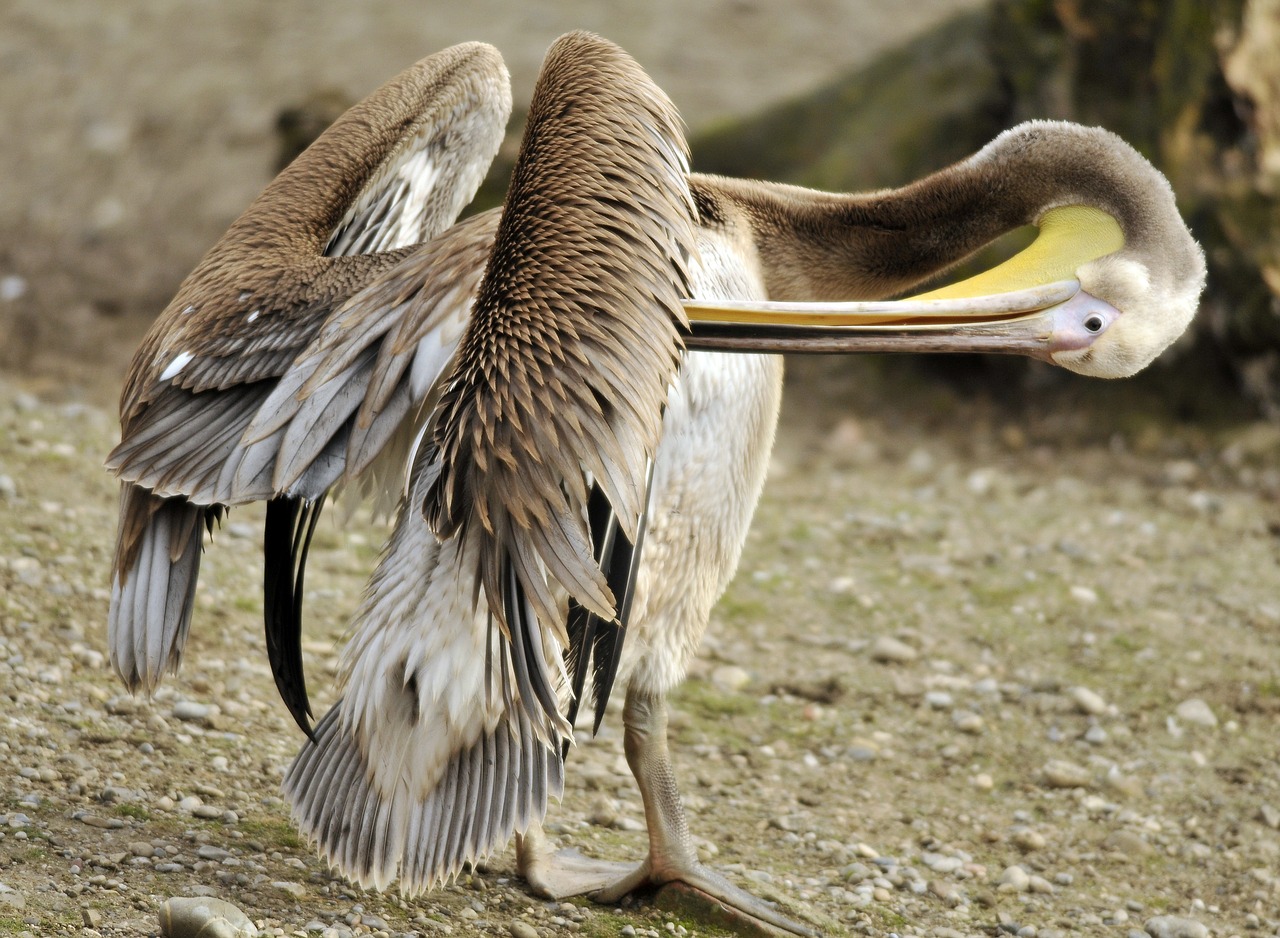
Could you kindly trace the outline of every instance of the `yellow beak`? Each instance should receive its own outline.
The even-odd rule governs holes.
[[[1098,210],[1081,205],[1051,209],[1040,221],[1040,234],[1027,249],[1000,265],[967,280],[908,299],[830,303],[696,300],[683,301],[692,329],[686,345],[692,349],[768,352],[845,352],[868,351],[929,352],[997,352],[1027,355],[1048,360],[1057,351],[1087,347],[1120,314],[1113,307],[1081,290],[1074,273],[1082,264],[1123,248],[1124,239],[1114,218]]]

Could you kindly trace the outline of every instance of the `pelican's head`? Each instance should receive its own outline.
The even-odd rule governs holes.
[[[998,352],[1028,355],[1085,375],[1108,378],[1127,377],[1144,368],[1185,331],[1195,313],[1206,275],[1203,253],[1182,221],[1166,178],[1132,148],[1109,132],[1067,124],[1037,122],[1006,132],[967,163],[992,163],[1001,171],[995,155],[1038,133],[1070,143],[1076,162],[1091,167],[1090,188],[1078,179],[1068,179],[1035,217],[1039,233],[1030,246],[1003,263],[966,280],[902,300],[846,303],[686,302],[693,331],[690,347],[817,351]],[[1053,173],[1051,166],[1031,168],[1045,177]]]
[[[1203,253],[1179,217],[1165,179],[1143,160],[1151,186],[1152,213],[1126,232],[1116,218],[1102,210],[1079,205],[1050,208],[1037,223],[1041,232],[1034,243],[1008,262],[972,278],[919,297],[915,301],[967,298],[980,307],[993,307],[1056,281],[1067,297],[1034,311],[1030,302],[1022,315],[1003,319],[1010,343],[1006,351],[1028,354],[1080,374],[1104,378],[1129,377],[1147,366],[1185,331],[1196,311],[1206,275]],[[981,325],[988,338],[1000,331],[997,323],[979,317],[951,324],[950,335],[962,351],[965,331]]]
[[[1059,347],[1048,356],[1051,361],[1069,370],[1094,377],[1114,378],[1131,376],[1148,365],[1186,330],[1196,312],[1205,276],[1205,263],[1198,246],[1187,236],[1191,250],[1185,251],[1181,276],[1155,276],[1146,264],[1122,252],[1091,261],[1079,270],[1080,291],[1056,310],[1062,331],[1058,339]]]

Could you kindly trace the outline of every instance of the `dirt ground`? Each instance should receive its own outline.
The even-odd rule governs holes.
[[[1019,403],[962,393],[891,361],[796,361],[769,483],[737,579],[716,613],[703,653],[674,706],[672,746],[703,859],[832,935],[1233,935],[1280,934],[1280,570],[1280,429],[1245,419],[1183,424],[1112,383],[1019,381]],[[154,936],[159,904],[171,895],[227,898],[270,935],[668,935],[721,933],[667,894],[619,909],[532,899],[514,877],[510,850],[455,885],[414,900],[359,891],[331,875],[292,830],[277,786],[301,739],[276,697],[261,646],[259,512],[236,512],[208,551],[186,666],[151,702],[127,697],[105,663],[106,588],[115,521],[115,484],[98,466],[116,437],[113,398],[127,354],[176,281],[269,177],[275,113],[320,85],[360,93],[406,62],[452,41],[489,37],[508,53],[520,98],[549,39],[570,26],[594,27],[635,52],[697,124],[803,89],[964,2],[712,4],[676,19],[560,4],[555,14],[488,3],[455,5],[11,2],[0,11],[0,102],[10,134],[0,153],[0,638],[0,935]],[[644,847],[640,803],[624,766],[617,717],[571,757],[565,800],[549,818],[556,839],[610,859],[639,859]],[[329,703],[338,645],[385,531],[323,524],[311,562],[307,651],[317,705]]]

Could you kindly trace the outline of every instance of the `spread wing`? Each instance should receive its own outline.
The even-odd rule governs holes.
[[[443,232],[471,198],[501,140],[511,103],[506,71],[495,49],[476,43],[451,48],[417,63],[345,114],[272,183],[199,264],[145,338],[133,362],[121,399],[122,438],[107,463],[124,481],[109,616],[109,640],[114,665],[129,688],[153,690],[165,670],[177,670],[189,625],[199,562],[201,530],[219,518],[225,505],[277,495],[270,482],[283,434],[254,453],[268,452],[263,473],[241,472],[246,455],[243,434],[295,360],[344,301],[412,251],[412,245]],[[278,595],[284,623],[298,611],[300,576]],[[341,460],[327,460],[328,478],[341,476]],[[285,693],[301,700],[305,711],[305,688]],[[293,510],[275,514],[285,524]]]
[[[325,323],[314,340],[272,390],[245,431],[235,487],[247,489],[263,487],[273,491],[314,499],[342,475],[349,480],[361,476],[378,458],[387,458],[390,442],[409,425],[451,361],[464,330],[494,236],[498,213],[488,212],[459,223],[420,248],[352,298]],[[394,471],[405,472],[408,446],[391,447]],[[404,485],[393,486],[398,497]]]
[[[511,104],[505,69],[495,50],[479,43],[450,48],[416,64],[347,112],[267,188],[192,272],[143,342],[131,366],[121,403],[122,439],[107,461],[117,475],[162,495],[181,495],[203,504],[244,502],[271,496],[269,477],[248,479],[238,471],[240,437],[278,382],[338,307],[401,260],[411,247],[446,230],[472,197],[500,143]]]

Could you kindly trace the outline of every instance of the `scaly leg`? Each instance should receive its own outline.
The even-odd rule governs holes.
[[[617,864],[606,864],[567,850],[548,857],[540,830],[533,829],[518,842],[518,868],[537,892],[555,898],[585,893],[596,902],[611,903],[636,890],[678,883],[729,912],[795,935],[814,936],[817,932],[780,914],[773,906],[755,897],[703,865],[696,856],[668,753],[665,697],[636,691],[634,683],[628,691],[624,713],[626,757],[642,796],[650,842],[649,855],[638,867],[619,877]]]

